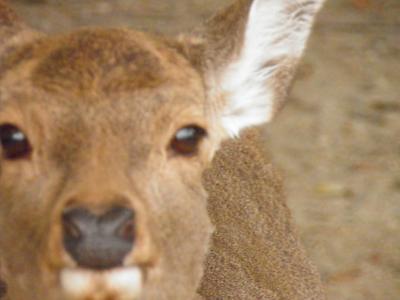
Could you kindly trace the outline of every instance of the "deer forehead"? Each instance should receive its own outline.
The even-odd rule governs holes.
[[[188,105],[189,103],[202,104],[203,100],[202,81],[199,74],[183,56],[158,38],[131,30],[113,29],[84,29],[63,36],[51,37],[44,37],[31,43],[12,50],[3,60],[0,64],[0,79],[3,89],[10,91],[15,87],[27,94],[32,90],[54,95],[54,98],[68,98],[72,101],[84,102],[90,100],[92,106],[102,101],[103,106],[106,101],[111,103],[116,99],[131,99],[138,95],[145,95],[146,100],[137,104],[143,112],[143,107],[159,106],[160,102],[171,101],[170,106]],[[132,101],[125,101],[127,105],[133,106]]]
[[[25,45],[9,54],[0,68],[0,81],[2,81],[0,92],[0,103],[18,107],[18,111],[25,111],[35,105],[35,113],[40,115],[39,121],[50,123],[52,130],[58,129],[62,140],[69,136],[79,139],[102,132],[131,137],[135,136],[138,144],[146,140],[146,132],[150,135],[161,128],[182,126],[193,123],[201,123],[203,118],[204,93],[201,77],[188,61],[167,45],[157,38],[133,31],[116,29],[84,29],[67,35],[40,39],[29,45]],[[0,115],[11,114],[2,107]],[[68,128],[74,132],[69,135]]]

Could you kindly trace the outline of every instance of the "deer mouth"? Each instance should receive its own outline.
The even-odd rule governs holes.
[[[92,299],[105,300],[139,300],[143,287],[143,280],[144,276],[143,271],[140,267],[123,267],[109,270],[90,270],[78,268],[64,268],[60,274],[60,280],[62,289],[67,299],[76,300]]]
[[[76,208],[64,210],[61,224],[57,223],[54,230],[53,237],[50,241],[50,253],[54,253],[52,264],[58,266],[54,269],[50,268],[51,272],[56,270],[59,286],[65,299],[72,300],[140,300],[147,272],[156,264],[153,248],[148,235],[136,229],[134,211],[124,206],[116,206],[100,214],[96,214],[84,208]]]

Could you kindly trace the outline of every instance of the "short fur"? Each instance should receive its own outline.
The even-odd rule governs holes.
[[[22,129],[32,144],[33,152],[29,158],[15,161],[5,159],[0,146],[0,239],[0,274],[7,286],[6,300],[72,300],[64,292],[60,282],[62,270],[77,268],[62,246],[61,216],[64,209],[75,205],[98,211],[114,205],[127,205],[136,211],[137,238],[134,248],[127,258],[124,266],[139,268],[143,275],[141,300],[232,299],[300,300],[324,298],[318,273],[307,259],[294,230],[281,185],[281,180],[263,151],[258,125],[268,121],[278,110],[286,94],[298,60],[303,50],[315,15],[322,1],[257,0],[251,1],[239,0],[191,34],[172,39],[121,29],[86,29],[54,37],[45,36],[27,28],[6,5],[5,0],[0,0],[0,124],[11,123]],[[185,158],[175,154],[168,145],[179,128],[193,124],[203,127],[208,133],[194,156]],[[85,286],[88,293],[76,296],[76,300],[126,300],[123,291],[108,290],[94,284]],[[265,12],[269,6],[276,13],[264,24],[258,10]],[[272,57],[253,49],[259,36],[261,44]],[[265,26],[278,33],[277,38],[263,37]],[[243,98],[239,86],[255,91]],[[254,65],[247,51],[258,55]],[[236,71],[245,77],[234,79]],[[240,139],[228,140],[242,132]],[[252,80],[254,73],[261,72],[258,77]],[[0,294],[6,290],[0,284]]]

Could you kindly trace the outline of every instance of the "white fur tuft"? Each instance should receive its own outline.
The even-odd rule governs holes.
[[[85,299],[109,299],[109,295],[113,295],[114,298],[120,300],[134,300],[139,299],[142,289],[142,273],[140,269],[135,267],[130,268],[124,268],[107,271],[94,271],[78,269],[64,269],[61,273],[60,277],[61,285],[66,296],[70,299],[78,300]]]
[[[239,59],[231,64],[222,76],[222,92],[228,96],[228,102],[222,116],[222,122],[223,126],[230,136],[237,136],[242,129],[268,122],[272,119],[274,108],[274,91],[268,80],[275,75],[280,63],[286,58],[298,58],[302,55],[312,24],[313,18],[323,1],[311,0],[254,0],[251,7],[244,38],[244,44]]]
[[[69,270],[63,270],[61,274],[61,284],[66,294],[74,299],[78,298],[89,293],[92,286],[90,273],[86,272],[78,271],[67,269]]]
[[[127,300],[138,299],[141,292],[142,286],[142,272],[137,268],[131,268],[126,270],[122,270],[118,272],[111,273],[108,279],[108,285],[112,290],[120,292],[124,297],[120,300]]]

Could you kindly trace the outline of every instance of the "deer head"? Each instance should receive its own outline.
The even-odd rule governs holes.
[[[54,37],[37,33],[26,26],[6,7],[4,0],[0,0],[0,226],[0,264],[11,300],[49,299],[193,299],[203,273],[203,264],[213,229],[207,211],[207,195],[200,179],[223,140],[237,137],[243,129],[269,122],[282,105],[299,59],[302,54],[316,13],[321,5],[322,0],[270,0],[238,1],[192,33],[173,38],[161,37],[124,29],[85,29]]]

